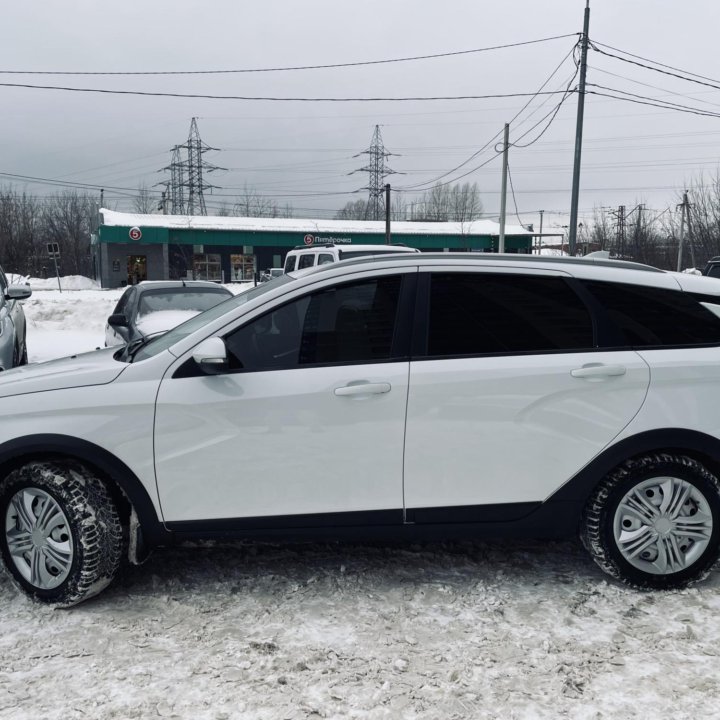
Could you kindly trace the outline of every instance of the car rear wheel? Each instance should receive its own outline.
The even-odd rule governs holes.
[[[48,462],[31,462],[11,472],[0,486],[0,520],[3,524],[0,536],[0,548],[6,567],[23,590],[40,601],[61,606],[73,605],[98,593],[111,582],[119,567],[122,548],[122,530],[116,508],[103,482],[82,466],[74,463]]]
[[[636,587],[666,589],[682,587],[705,576],[718,558],[720,542],[720,481],[705,466],[690,457],[662,453],[629,460],[612,472],[599,484],[585,509],[581,537],[586,548],[604,571],[626,583]]]

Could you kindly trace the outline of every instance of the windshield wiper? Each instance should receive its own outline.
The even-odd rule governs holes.
[[[165,334],[168,330],[163,330],[147,334],[126,344],[118,359],[124,362],[132,362],[137,352],[152,340],[161,335]]]

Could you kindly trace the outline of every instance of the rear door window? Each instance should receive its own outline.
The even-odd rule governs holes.
[[[588,350],[594,347],[593,323],[589,310],[564,279],[557,277],[484,273],[433,273],[430,286],[427,355],[431,357],[445,357],[475,355],[529,353]]]
[[[312,254],[304,254],[299,257],[298,269],[303,269],[308,268],[313,266],[316,255]]]

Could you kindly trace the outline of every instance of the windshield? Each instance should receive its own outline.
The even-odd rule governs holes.
[[[230,294],[222,288],[160,288],[141,293],[138,308],[138,315],[142,316],[162,311],[172,311],[170,310],[201,312],[211,308],[229,298]]]
[[[195,316],[160,336],[153,338],[141,346],[132,356],[132,362],[138,362],[158,354],[207,324],[238,307],[294,279],[291,275],[283,275],[245,291]]]

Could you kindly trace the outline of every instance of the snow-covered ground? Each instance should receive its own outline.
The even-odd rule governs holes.
[[[167,718],[198,719],[403,718],[434,719],[496,718],[504,720],[532,718],[624,719],[717,717],[720,704],[720,570],[699,586],[685,591],[644,593],[627,589],[607,579],[575,542],[500,541],[436,544],[258,544],[229,543],[156,551],[144,566],[130,569],[99,597],[69,610],[54,610],[29,602],[0,572],[0,716],[1,720]],[[104,322],[121,292],[92,290],[64,292],[37,289],[25,305],[30,325],[28,340],[32,360],[101,346]]]

